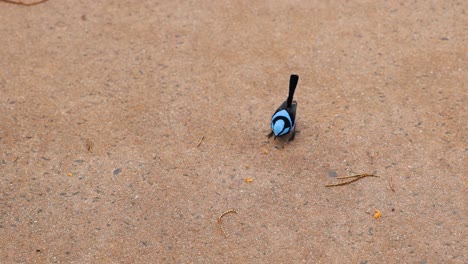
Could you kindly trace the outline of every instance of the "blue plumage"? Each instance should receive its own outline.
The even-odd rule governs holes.
[[[289,94],[287,100],[283,102],[273,115],[271,119],[271,126],[272,132],[268,136],[269,138],[274,136],[274,138],[283,136],[291,133],[290,141],[294,139],[295,133],[295,121],[297,105],[297,101],[293,101],[293,96],[300,76],[292,74],[290,78],[289,89]]]

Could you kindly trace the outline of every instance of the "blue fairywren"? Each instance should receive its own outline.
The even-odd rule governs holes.
[[[272,133],[268,134],[268,138],[274,136],[274,138],[283,136],[291,133],[291,138],[290,136],[289,141],[293,140],[295,136],[295,121],[297,105],[297,101],[293,101],[293,96],[300,76],[294,74],[290,76],[289,89],[289,94],[287,100],[282,103],[272,116],[271,121],[271,125]]]

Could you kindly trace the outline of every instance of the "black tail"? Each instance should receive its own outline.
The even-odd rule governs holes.
[[[289,90],[289,94],[287,100],[287,105],[289,108],[292,104],[294,94],[299,78],[299,76],[294,74],[293,73],[290,77]]]

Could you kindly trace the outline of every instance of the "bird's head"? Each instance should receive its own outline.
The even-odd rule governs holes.
[[[283,131],[285,128],[285,123],[282,119],[278,120],[273,124],[273,128],[272,129],[274,134],[274,138],[278,137]]]

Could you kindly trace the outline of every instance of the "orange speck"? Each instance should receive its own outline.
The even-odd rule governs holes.
[[[245,181],[246,183],[250,183],[254,180],[251,178],[246,178]]]
[[[266,148],[266,150],[264,150],[264,154],[269,154],[269,152]]]
[[[377,210],[374,210],[374,215],[372,216],[376,219],[379,219],[382,215],[381,211]]]
[[[67,176],[72,177],[73,175],[70,171],[67,175]]]

